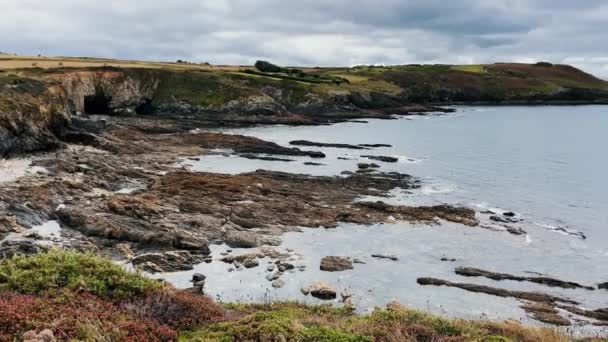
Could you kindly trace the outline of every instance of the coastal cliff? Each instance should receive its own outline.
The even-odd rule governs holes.
[[[389,67],[366,67],[319,69],[305,71],[310,77],[288,77],[245,70],[227,70],[101,67],[90,68],[20,69],[0,72],[0,154],[4,156],[56,148],[69,131],[75,129],[74,119],[85,118],[90,114],[125,116],[157,117],[173,121],[173,132],[193,128],[261,124],[323,124],[357,118],[389,118],[395,114],[407,114],[438,110],[430,105],[475,104],[582,104],[608,103],[608,83],[570,66],[560,65],[493,64],[481,66],[416,65]],[[323,82],[324,78],[340,80],[337,82]]]

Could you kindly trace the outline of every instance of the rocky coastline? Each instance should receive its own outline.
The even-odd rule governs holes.
[[[222,98],[220,103],[185,101],[175,94],[164,94],[164,84],[176,76],[166,71],[101,68],[93,70],[55,70],[20,79],[0,88],[0,153],[5,156],[29,154],[35,171],[0,186],[0,257],[8,258],[16,254],[32,254],[56,248],[95,252],[151,273],[192,270],[195,265],[206,262],[222,262],[232,265],[235,271],[244,268],[267,267],[273,288],[282,288],[282,275],[299,267],[289,261],[289,255],[277,251],[283,233],[297,230],[302,227],[325,229],[348,223],[367,225],[403,221],[430,224],[448,221],[479,229],[489,228],[479,218],[486,214],[512,235],[525,234],[514,225],[519,220],[508,213],[480,213],[469,208],[446,205],[424,206],[391,205],[381,201],[359,201],[364,196],[387,197],[392,189],[412,190],[421,187],[420,180],[410,175],[383,171],[380,164],[398,162],[397,157],[364,155],[371,163],[358,165],[359,171],[333,176],[314,176],[262,170],[234,175],[190,171],[179,163],[183,160],[213,154],[219,150],[226,154],[252,159],[298,162],[295,157],[307,158],[307,165],[332,162],[317,147],[339,148],[365,151],[386,145],[350,145],[296,140],[285,146],[251,137],[212,131],[217,128],[269,124],[300,125],[320,125],[365,118],[393,119],[395,115],[423,115],[427,113],[450,113],[452,109],[434,106],[459,101],[426,99],[419,106],[403,93],[359,92],[304,93],[294,100],[295,89],[275,84],[245,85],[239,91],[255,88],[256,92],[233,98]],[[607,324],[605,308],[579,308],[576,301],[540,293],[510,291],[493,287],[421,277],[417,283],[426,286],[447,286],[504,297],[518,297],[536,320],[557,325],[571,325],[559,310],[593,319],[592,324]],[[594,290],[593,286],[543,277],[525,277],[468,268],[455,270],[460,276],[531,282],[543,285]],[[552,98],[511,99],[497,102],[551,103],[555,101],[598,103],[603,93],[587,92],[581,101],[568,90]],[[347,256],[326,256],[320,266],[321,271],[336,272],[355,269],[360,261]],[[315,283],[301,291],[321,299],[335,299],[339,295],[329,284]],[[211,244],[224,244],[231,248],[257,249],[252,253],[240,255],[227,254],[220,261],[211,257]],[[62,228],[60,237],[26,233],[31,228],[55,220]],[[398,256],[375,254],[371,257],[395,261]],[[204,275],[196,275],[199,291],[205,287]],[[268,257],[272,264],[262,266],[257,259]],[[203,83],[217,93],[218,84]],[[216,76],[202,75],[204,83]],[[341,294],[344,303],[348,303],[348,294]]]

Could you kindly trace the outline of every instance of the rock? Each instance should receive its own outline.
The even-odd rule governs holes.
[[[470,267],[459,267],[455,269],[455,273],[462,276],[471,277],[483,277],[498,281],[503,280],[524,281],[541,284],[552,287],[559,287],[569,289],[574,289],[578,288],[590,290],[594,290],[593,286],[587,286],[574,282],[565,281],[548,277],[539,277],[517,276],[509,274],[492,272]]]
[[[320,270],[325,271],[332,272],[336,272],[348,270],[354,268],[352,260],[348,258],[336,256],[327,256],[322,259],[320,265]]]
[[[322,163],[310,162],[304,162],[304,165],[311,166],[321,166],[326,165]]]
[[[388,259],[393,261],[397,261],[399,260],[397,256],[393,255],[374,254],[373,254],[372,256],[373,258],[384,259]]]
[[[395,157],[385,156],[379,156],[367,155],[363,155],[362,157],[373,160],[375,160],[388,163],[395,163],[399,161],[399,159]]]
[[[513,212],[506,212],[502,214],[504,215],[503,216],[511,217],[515,217],[517,215]]]
[[[249,258],[250,259],[246,259],[242,264],[244,267],[248,269],[253,268],[259,266],[259,263],[257,259],[253,259]]]
[[[392,145],[386,144],[359,144],[358,146],[374,148],[384,147],[388,147],[388,148],[392,147]]]
[[[550,295],[538,292],[514,291],[482,285],[462,283],[456,283],[444,280],[433,278],[417,278],[417,284],[425,286],[445,286],[459,288],[467,291],[494,295],[500,297],[511,297],[536,302],[541,302],[553,304],[559,302],[571,304],[579,304],[578,302],[565,298]]]
[[[300,146],[315,147],[325,147],[338,148],[349,149],[360,150],[369,149],[363,146],[346,144],[334,143],[323,143],[315,142],[304,140],[295,140],[290,142],[290,145]]]
[[[358,168],[363,170],[367,169],[376,168],[380,168],[380,166],[374,163],[369,164],[367,163],[359,163],[358,166]]]
[[[267,266],[267,271],[269,272],[273,272],[276,268],[275,264],[271,264]]]
[[[281,238],[277,236],[263,235],[258,237],[258,244],[261,246],[279,246],[283,243],[282,242]]]
[[[443,262],[454,262],[457,260],[454,258],[449,258],[444,256],[444,258],[443,256],[440,260]]]
[[[48,329],[42,331],[38,333],[34,331],[30,331],[26,332],[23,336],[23,342],[53,342],[57,341],[52,331]]]
[[[48,250],[48,247],[41,245],[37,244],[35,241],[27,239],[19,239],[15,240],[6,240],[0,244],[0,259],[10,258],[16,255],[30,255],[40,253]]]
[[[293,159],[289,159],[274,157],[264,156],[260,156],[252,154],[240,154],[239,157],[247,159],[255,160],[272,161],[289,162],[293,162],[294,160]]]
[[[608,282],[604,283],[598,285],[598,289],[603,289],[608,290]]]
[[[275,288],[280,288],[284,287],[285,283],[283,280],[278,279],[272,282],[272,287]]]
[[[506,227],[508,233],[515,235],[526,235],[527,233],[526,231],[519,227]]]
[[[331,300],[337,298],[337,293],[335,289],[328,284],[324,282],[319,282],[307,287],[302,288],[301,290],[304,295],[308,295],[309,294],[314,297],[323,300]]]
[[[254,248],[258,246],[258,235],[254,233],[242,231],[231,231],[227,233],[224,239],[225,243],[230,247],[235,248]]]
[[[207,280],[206,279],[206,276],[200,273],[194,273],[192,277],[192,282],[194,283]]]
[[[190,253],[186,251],[169,251],[171,252],[147,253],[138,255],[134,257],[132,261],[133,265],[147,272],[153,273],[166,272],[171,272],[191,270],[193,269],[193,265],[201,261],[196,258]]]
[[[202,237],[199,237],[189,234],[182,233],[184,234],[178,234],[175,239],[174,248],[182,249],[190,251],[207,255],[211,253],[209,248],[209,244],[208,240]]]
[[[504,223],[517,223],[522,221],[519,219],[514,218],[510,217],[505,217],[494,215],[490,217],[490,220],[497,222]]]
[[[293,264],[285,262],[279,261],[277,265],[278,265],[278,270],[281,272],[283,272],[294,269],[295,267]]]

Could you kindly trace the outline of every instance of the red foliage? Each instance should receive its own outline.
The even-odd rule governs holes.
[[[209,297],[181,290],[166,290],[156,291],[142,298],[138,298],[122,307],[140,319],[157,321],[170,326],[176,329],[187,329],[222,320],[225,316],[225,311]]]
[[[11,340],[30,330],[39,331],[50,328],[58,339],[85,338],[95,336],[104,336],[113,340],[130,341],[173,341],[177,339],[177,333],[171,328],[156,321],[139,319],[126,310],[111,302],[100,299],[92,295],[68,293],[54,298],[44,297],[36,297],[11,293],[0,293],[0,340]]]

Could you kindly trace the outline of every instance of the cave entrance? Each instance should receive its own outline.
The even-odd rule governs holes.
[[[87,114],[110,114],[111,112],[110,105],[112,98],[108,96],[106,96],[102,93],[98,93],[94,95],[85,96],[84,101],[84,112]]]
[[[143,99],[141,103],[135,108],[135,112],[138,114],[143,115],[152,113],[153,110],[152,101],[153,100],[145,98],[147,99]]]

